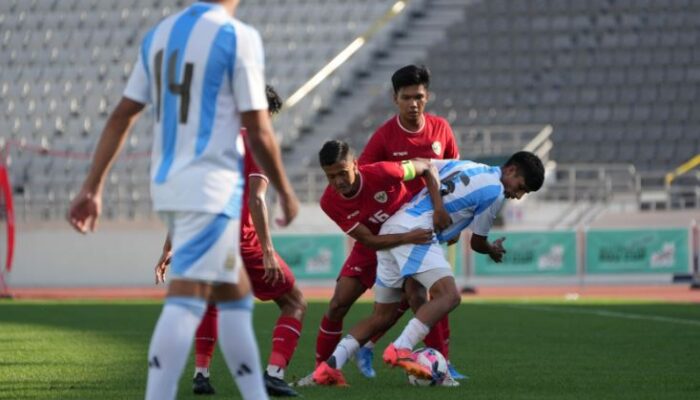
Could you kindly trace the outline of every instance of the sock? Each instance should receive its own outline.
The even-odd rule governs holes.
[[[395,321],[398,321],[409,308],[410,308],[408,302],[404,299],[399,306],[397,310],[397,314],[395,317]],[[388,331],[384,330],[375,334],[367,343],[372,343],[372,346],[380,340],[384,335]],[[367,347],[367,344],[364,346]]]
[[[175,399],[177,392],[178,382],[183,370],[192,345],[192,341],[197,327],[205,311],[206,303],[200,299],[185,297],[167,297],[164,306],[155,328],[150,344],[148,354],[148,375],[145,400]]]
[[[295,351],[297,346],[298,340],[300,336],[302,327],[302,322],[295,318],[284,316],[280,316],[277,321],[273,331],[272,346],[272,350],[268,360],[268,366],[267,370],[269,375],[283,379],[285,370]],[[271,367],[276,367],[274,375],[270,373]]]
[[[245,400],[269,399],[263,381],[259,352],[253,329],[252,320],[253,298],[250,294],[239,300],[218,303],[219,315],[219,343],[230,372],[235,380],[240,393]]]
[[[352,355],[359,349],[360,345],[356,339],[350,335],[346,335],[338,344],[331,357],[335,360],[334,365],[329,365],[334,368],[341,369]]]
[[[431,329],[415,317],[409,321],[399,337],[393,342],[395,347],[413,349],[417,343],[424,339]]]
[[[444,351],[441,353],[444,355],[445,359],[449,361],[450,345],[450,331],[449,314],[442,319],[444,320],[443,327]]]
[[[440,320],[431,328],[429,333],[425,336],[424,342],[427,347],[430,347],[435,349],[445,356],[446,359],[447,357],[445,354],[446,350],[444,332],[444,326],[447,316]]]
[[[195,375],[202,372],[205,377],[209,377],[209,368],[216,344],[217,336],[217,307],[211,303],[207,308],[203,318],[195,334]]]
[[[280,379],[284,379],[284,372],[285,372],[284,368],[273,365],[268,365],[266,369],[267,374],[272,377]]]
[[[336,347],[341,338],[343,324],[342,320],[337,322],[330,321],[324,314],[319,330],[316,346],[316,363],[317,365],[329,358]]]

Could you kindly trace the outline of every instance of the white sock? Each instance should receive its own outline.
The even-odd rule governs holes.
[[[195,370],[194,377],[201,373],[205,378],[209,378],[210,375],[209,370],[208,368],[202,367],[196,367]]]
[[[421,342],[429,332],[430,328],[419,320],[414,317],[409,322],[400,335],[393,343],[398,348],[406,348],[413,349],[417,343]]]
[[[336,363],[335,368],[340,370],[348,360],[360,347],[359,342],[355,338],[350,335],[346,335],[338,344],[332,355],[335,359]]]
[[[253,299],[251,294],[242,299],[228,302],[218,303],[219,315],[218,334],[219,344],[229,369],[243,398],[247,400],[266,400],[268,396],[264,384],[259,352],[252,325],[252,317]]]
[[[371,341],[366,342],[366,343],[363,347],[367,348],[371,350],[374,349],[375,345],[375,343],[370,340]]]
[[[171,400],[176,398],[178,382],[182,373],[193,342],[195,332],[202,318],[206,308],[206,303],[200,299],[184,297],[168,297],[166,301],[153,333],[148,353],[148,360],[149,368],[145,400]]]
[[[274,377],[280,379],[284,379],[285,369],[279,366],[275,365],[268,365],[266,369],[267,372],[269,376]]]

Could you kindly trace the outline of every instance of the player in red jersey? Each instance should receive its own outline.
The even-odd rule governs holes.
[[[269,395],[291,397],[299,395],[284,380],[284,372],[296,348],[306,308],[306,302],[301,291],[296,284],[291,270],[281,257],[274,251],[268,227],[268,217],[265,195],[268,184],[268,179],[255,162],[249,149],[245,131],[240,131],[245,149],[243,172],[246,177],[243,190],[240,225],[240,253],[255,296],[262,301],[274,300],[281,312],[273,331],[272,350],[268,360],[267,370],[264,375],[265,385]],[[213,305],[209,305],[197,331],[195,337],[195,374],[193,382],[193,390],[195,394],[213,394],[216,393],[209,380],[209,368],[217,338],[217,308]],[[156,283],[164,282],[164,274],[170,259],[170,242],[166,240],[161,258],[156,265]],[[268,85],[266,91],[270,113],[275,114],[281,107],[282,101],[272,87]]]
[[[357,299],[376,282],[376,250],[389,248],[407,243],[429,243],[433,236],[433,230],[419,229],[399,235],[377,235],[382,223],[413,197],[404,182],[408,182],[419,176],[424,176],[435,206],[434,223],[437,232],[450,224],[439,193],[439,182],[435,168],[425,159],[406,160],[402,162],[383,162],[359,166],[347,143],[334,140],[325,143],[319,154],[321,164],[329,183],[320,201],[322,210],[347,234],[356,240],[351,253],[342,267],[327,313],[323,317],[317,339],[317,363],[325,361],[332,353],[341,337],[343,318]],[[296,383],[300,386],[314,385],[310,375]]]
[[[397,70],[392,76],[393,98],[398,114],[388,120],[372,135],[358,160],[360,165],[384,161],[400,161],[414,158],[459,159],[459,150],[452,129],[445,119],[425,112],[425,107],[430,98],[429,88],[430,80],[430,73],[427,68],[422,66],[408,65]],[[435,325],[425,340],[427,346],[435,348],[449,360],[449,341],[450,333],[448,316]],[[355,356],[361,372],[368,377],[375,376],[372,365],[374,345],[384,333],[374,336]],[[424,186],[420,179],[406,184],[413,195],[417,194]],[[466,378],[448,362],[449,369],[452,377],[456,379]],[[376,262],[376,254],[365,262]],[[408,279],[406,285],[414,285],[414,280]],[[405,311],[408,307],[404,304],[401,310]]]

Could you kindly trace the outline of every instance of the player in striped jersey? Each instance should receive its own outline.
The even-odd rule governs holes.
[[[298,213],[298,202],[285,173],[267,109],[264,84],[264,54],[259,33],[253,28],[233,18],[239,0],[199,1],[162,20],[146,34],[122,99],[110,117],[99,141],[90,171],[81,191],[71,204],[68,220],[80,233],[93,230],[100,213],[102,190],[107,172],[114,161],[131,127],[146,105],[152,105],[154,120],[151,178],[151,192],[154,208],[166,221],[173,248],[171,276],[166,299],[149,347],[146,400],[176,398],[178,380],[184,367],[194,334],[208,303],[216,303],[219,311],[219,338],[224,357],[244,399],[266,399],[259,354],[252,326],[253,300],[247,275],[243,272],[238,247],[238,232],[243,182],[241,175],[241,152],[236,145],[241,124],[247,129],[250,146],[257,161],[280,196],[285,223],[289,223]]]
[[[403,295],[405,281],[409,276],[430,291],[431,299],[417,310],[399,337],[384,350],[383,359],[388,365],[401,367],[411,374],[430,379],[432,372],[413,360],[412,348],[427,335],[431,327],[460,303],[460,296],[449,264],[440,245],[456,237],[463,229],[470,228],[473,233],[471,245],[476,252],[487,254],[496,262],[500,262],[505,252],[502,238],[489,243],[486,237],[502,205],[505,198],[519,199],[527,193],[539,190],[544,181],[544,169],[540,160],[533,154],[525,151],[516,153],[501,167],[491,167],[469,161],[451,160],[432,160],[439,170],[443,203],[452,220],[448,228],[436,233],[431,244],[409,244],[378,251],[378,264],[375,288],[375,304],[384,306],[393,304],[397,309]],[[343,363],[338,363],[338,359],[347,360],[381,326],[387,327],[394,321],[390,313],[378,313],[376,306],[373,315],[357,324],[338,345],[332,357],[319,365],[313,374],[314,381],[320,384],[331,385],[345,384],[345,380],[340,370]],[[430,227],[432,223],[433,207],[430,198],[424,189],[382,225],[380,235],[402,234],[412,229]]]

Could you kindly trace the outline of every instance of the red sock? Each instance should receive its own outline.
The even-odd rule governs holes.
[[[280,316],[273,331],[272,346],[272,350],[267,363],[282,368],[286,368],[295,351],[302,328],[302,322],[292,317]]]
[[[218,312],[216,306],[212,304],[208,306],[205,314],[195,334],[195,366],[199,368],[209,368],[209,367],[214,350],[217,338],[217,318]]]
[[[317,365],[326,360],[331,356],[341,338],[342,334],[343,321],[334,322],[329,320],[324,314],[319,330],[316,346],[316,363]]]
[[[446,344],[446,340],[444,336],[445,331],[444,327],[447,322],[447,315],[440,320],[433,326],[428,334],[424,339],[424,344],[428,347],[434,348],[444,355],[446,359],[449,358],[447,354],[449,350]]]
[[[449,361],[449,357],[450,337],[450,331],[449,314],[444,317],[443,332],[444,348],[444,352],[441,353],[444,355],[445,359]]]
[[[397,315],[395,317],[395,321],[398,321],[409,308],[410,308],[408,302],[404,300],[400,305],[397,311]],[[372,343],[376,344],[384,335],[387,331],[386,330],[375,334],[370,340]]]

